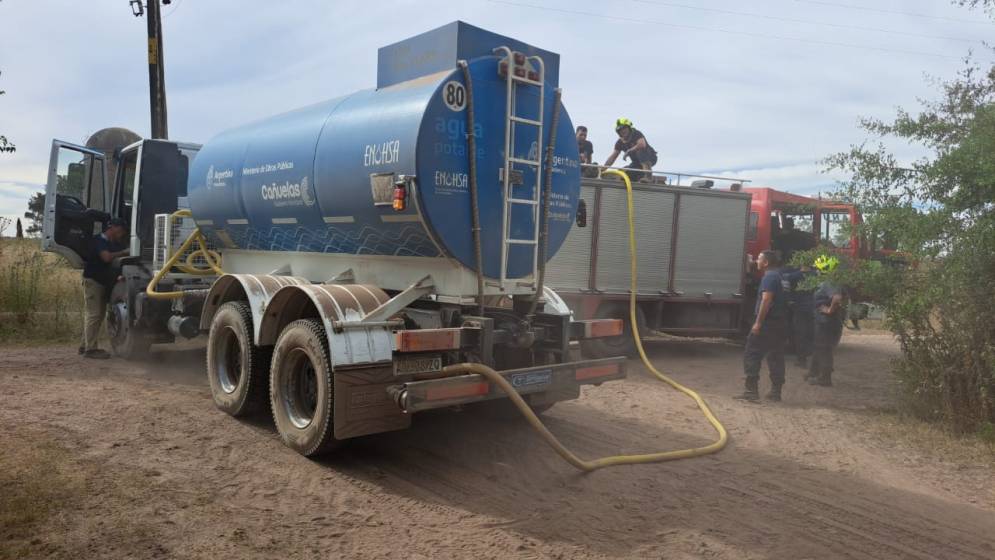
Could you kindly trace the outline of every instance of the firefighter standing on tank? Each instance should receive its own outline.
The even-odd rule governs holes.
[[[644,134],[633,127],[632,121],[626,118],[619,118],[616,122],[615,130],[619,137],[614,147],[614,151],[605,162],[605,167],[612,167],[619,155],[624,154],[624,159],[628,159],[629,163],[626,167],[627,169],[640,170],[631,172],[632,179],[642,182],[649,182],[651,175],[650,171],[657,162],[657,153],[648,143]]]

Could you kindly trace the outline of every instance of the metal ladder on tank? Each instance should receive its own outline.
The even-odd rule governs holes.
[[[532,246],[532,282],[517,282],[518,286],[534,286],[538,271],[538,265],[542,176],[544,90],[544,63],[539,56],[526,57],[523,53],[514,52],[508,47],[498,47],[493,51],[504,56],[502,64],[506,64],[506,104],[505,155],[502,172],[503,212],[501,265],[499,286],[503,291],[508,285],[508,260],[511,247],[518,245]],[[513,164],[526,165],[535,169],[535,183],[531,198],[514,198]],[[528,238],[515,238],[511,236],[511,210],[517,205],[531,206],[533,221],[532,235]],[[536,120],[519,116],[516,107],[518,85],[538,88],[539,105]],[[536,131],[536,142],[535,159],[531,159],[531,149],[527,158],[514,157],[515,131],[517,125],[534,127]],[[528,63],[532,63],[537,70],[529,70]]]

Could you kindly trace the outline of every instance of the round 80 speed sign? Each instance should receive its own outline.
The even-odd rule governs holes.
[[[466,106],[466,90],[464,85],[460,82],[452,80],[443,85],[442,91],[443,101],[450,110],[458,112],[463,110]]]

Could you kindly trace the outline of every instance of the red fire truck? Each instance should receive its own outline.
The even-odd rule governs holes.
[[[881,240],[868,240],[849,226],[862,224],[861,214],[855,205],[817,197],[811,197],[784,192],[768,187],[744,187],[742,191],[752,194],[751,210],[748,221],[746,250],[753,261],[761,251],[778,248],[774,242],[784,223],[784,218],[792,218],[795,229],[811,235],[819,245],[830,247],[835,251],[855,259],[875,258],[894,253],[894,247]]]

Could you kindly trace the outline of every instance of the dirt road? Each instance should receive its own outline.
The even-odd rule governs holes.
[[[413,430],[360,439],[332,457],[313,463],[282,447],[267,418],[237,422],[214,409],[203,373],[203,349],[163,350],[147,364],[83,361],[69,348],[0,348],[0,557],[213,558],[718,558],[995,559],[995,477],[991,465],[926,450],[882,427],[893,391],[886,364],[897,349],[888,335],[847,336],[839,354],[835,389],[803,385],[800,370],[791,368],[783,405],[750,405],[728,399],[740,386],[740,349],[725,342],[691,340],[658,341],[649,345],[654,362],[683,382],[702,391],[731,432],[731,447],[716,456],[661,465],[614,468],[583,476],[564,463],[521,422],[504,423],[469,412],[442,412],[416,417]],[[551,430],[584,457],[685,447],[713,437],[692,402],[647,377],[633,361],[629,380],[586,390],[579,401],[559,404],[546,415]]]

